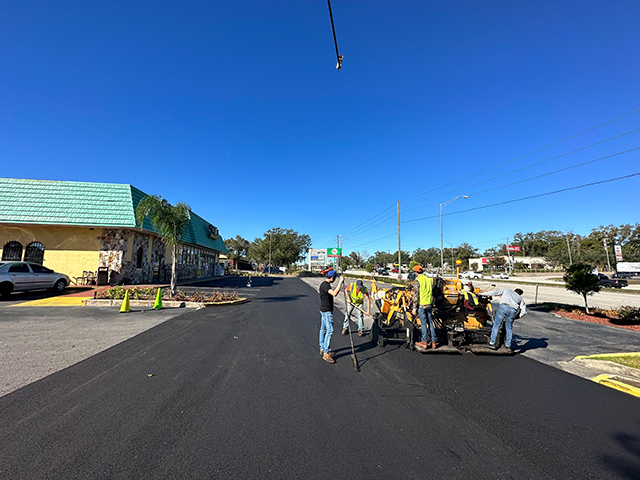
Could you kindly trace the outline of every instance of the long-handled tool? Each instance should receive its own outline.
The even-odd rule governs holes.
[[[346,294],[346,290],[343,290],[345,304],[347,309],[347,316],[349,335],[351,346],[352,352],[351,356],[354,366],[354,371],[359,373],[360,369],[359,364],[356,356],[352,337],[350,316],[351,314],[351,310],[347,301]]]
[[[337,59],[336,70],[340,70],[342,66],[343,56],[339,54],[337,40],[335,30],[333,17],[332,13],[330,0],[328,0],[328,5],[330,16],[333,35]]]

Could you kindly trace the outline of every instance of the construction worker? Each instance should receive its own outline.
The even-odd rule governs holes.
[[[362,337],[364,333],[363,313],[361,309],[366,297],[367,303],[367,315],[370,316],[371,302],[369,293],[362,280],[358,280],[354,283],[352,283],[346,287],[346,295],[348,306],[347,316],[345,318],[343,326],[342,335],[348,335],[348,320],[351,314],[355,311],[358,327],[358,335]]]
[[[333,331],[333,319],[334,299],[339,293],[343,283],[343,277],[341,277],[336,287],[332,290],[331,285],[336,279],[337,275],[334,270],[329,270],[326,274],[326,280],[321,283],[319,290],[321,304],[320,308],[321,318],[321,323],[319,336],[320,354],[325,362],[331,363],[335,363],[330,345]]]
[[[477,297],[473,291],[474,289],[472,284],[473,283],[469,282],[464,285],[462,293],[464,298],[464,303],[465,307],[471,310],[475,310],[476,307],[480,305]]]
[[[433,285],[433,279],[425,275],[422,266],[416,265],[413,269],[418,275],[414,283],[414,287],[412,301],[412,312],[414,316],[418,313],[421,323],[422,337],[421,342],[417,342],[415,345],[424,349],[428,349],[429,343],[432,349],[437,348],[435,331],[432,317]]]
[[[523,317],[526,313],[526,305],[522,297],[524,291],[518,288],[514,290],[504,289],[498,289],[481,293],[482,296],[492,297],[493,296],[500,296],[500,304],[496,313],[494,320],[490,339],[489,348],[495,350],[497,349],[496,342],[498,332],[503,320],[506,320],[506,335],[504,349],[510,352],[512,341],[512,326],[515,319]]]

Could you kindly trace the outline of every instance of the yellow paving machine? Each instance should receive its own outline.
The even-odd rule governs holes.
[[[383,348],[390,343],[402,343],[411,350],[417,349],[424,353],[457,353],[468,352],[492,354],[502,354],[502,350],[492,350],[488,348],[493,319],[490,298],[475,295],[482,292],[469,283],[470,288],[466,295],[461,281],[457,279],[444,279],[436,276],[433,280],[433,319],[439,347],[436,349],[422,350],[414,344],[421,339],[421,323],[418,315],[413,315],[411,309],[411,300],[413,292],[413,285],[395,286],[388,288],[380,288],[373,280],[371,292],[373,300],[379,311],[375,314],[372,329],[373,341]],[[497,345],[503,345],[505,335],[503,323],[498,336]]]

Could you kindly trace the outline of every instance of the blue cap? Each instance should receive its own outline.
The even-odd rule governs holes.
[[[332,269],[333,270],[329,270],[326,274],[327,277],[330,278],[336,276],[336,272]]]

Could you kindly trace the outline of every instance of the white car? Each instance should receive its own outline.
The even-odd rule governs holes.
[[[7,298],[14,291],[22,291],[44,289],[51,289],[57,292],[61,292],[71,282],[67,275],[55,272],[48,268],[38,264],[26,262],[11,261],[11,262],[0,262],[0,296]]]
[[[491,278],[496,279],[508,279],[510,278],[508,274],[504,273],[493,273],[495,274],[491,274]]]
[[[462,273],[461,272],[460,277],[465,278],[476,279],[480,279],[484,278],[484,275],[480,272],[470,271],[466,271]]]

